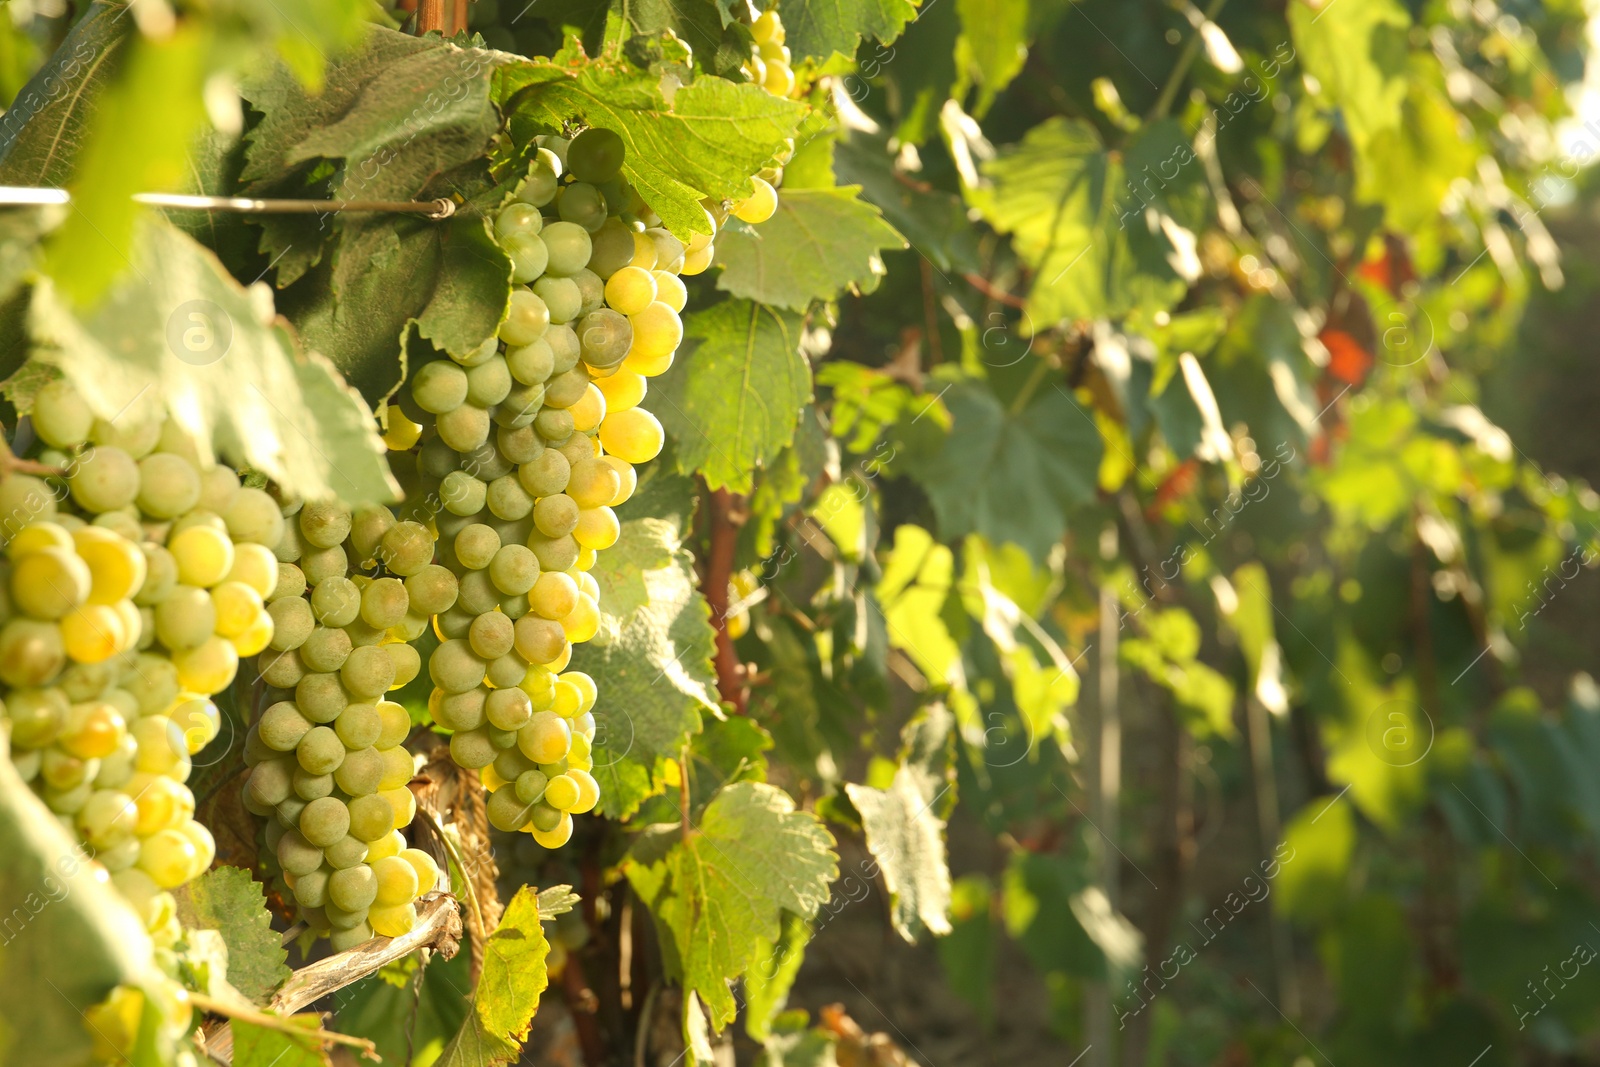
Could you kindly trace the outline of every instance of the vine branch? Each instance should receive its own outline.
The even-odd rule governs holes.
[[[728,597],[739,528],[743,521],[736,508],[737,497],[725,489],[718,489],[708,494],[709,547],[704,576],[704,594],[711,610],[711,620],[716,632],[715,664],[720,698],[741,716],[746,710],[746,692],[736,652],[727,629]]]

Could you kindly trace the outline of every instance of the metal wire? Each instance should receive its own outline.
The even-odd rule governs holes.
[[[133,196],[135,201],[146,205],[179,210],[201,210],[259,214],[273,213],[318,214],[341,212],[374,212],[418,215],[435,220],[447,219],[455,213],[457,204],[446,198],[424,201],[267,199],[160,193],[140,193]],[[0,187],[0,206],[67,204],[72,199],[66,190],[41,187]]]

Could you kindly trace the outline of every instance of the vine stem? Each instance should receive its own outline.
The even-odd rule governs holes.
[[[65,473],[61,468],[17,457],[12,450],[8,441],[0,433],[0,480],[16,472],[40,476],[61,476]]]
[[[434,30],[445,32],[445,0],[420,0],[417,10],[416,32],[418,36]]]
[[[289,1019],[266,1014],[254,1008],[220,1000],[198,992],[191,992],[187,995],[193,1005],[207,1012],[298,1037],[312,1037],[324,1044],[339,1044],[362,1049],[367,1058],[378,1059],[376,1047],[371,1040],[317,1028],[297,1027]]]
[[[462,874],[463,885],[478,933],[480,943],[486,941],[490,932],[486,926],[473,879],[456,844],[448,836],[439,818],[425,807],[418,804],[417,814],[425,817],[430,823],[450,857]]]
[[[709,545],[704,577],[704,595],[711,610],[711,620],[716,632],[716,651],[715,662],[720,698],[731,706],[736,714],[744,714],[746,709],[745,693],[735,649],[727,630],[728,596],[739,526],[735,513],[735,496],[724,488],[709,493]]]
[[[1198,54],[1201,43],[1200,29],[1197,25],[1188,38],[1171,72],[1146,120],[1152,122],[1165,117],[1170,110],[1179,88]],[[1204,15],[1205,21],[1213,21],[1227,0],[1213,0]]]

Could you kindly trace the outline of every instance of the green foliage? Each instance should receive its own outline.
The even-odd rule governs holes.
[[[1133,311],[1158,312],[1176,304],[1198,272],[1192,230],[1204,220],[1208,199],[1203,172],[1178,123],[1169,120],[1152,125],[1136,135],[1124,152],[1109,153],[1092,126],[1080,120],[1052,119],[1032,129],[1018,146],[1000,155],[983,170],[993,184],[969,190],[968,199],[998,230],[1012,235],[1017,252],[1035,271],[1027,308],[1030,330],[1044,329],[1058,321],[1119,317]]]
[[[887,789],[876,789],[853,783],[846,784],[846,793],[860,814],[869,849],[877,862],[892,900],[895,929],[910,942],[924,929],[938,936],[949,932],[950,878],[943,839],[944,823],[931,809],[939,796],[925,796],[914,772],[902,766]]]
[[[924,486],[940,519],[941,530],[956,538],[976,531],[993,542],[1019,544],[1037,560],[1043,560],[1067,529],[1069,512],[1092,501],[1103,444],[1091,417],[1066,390],[1054,385],[1043,387],[1021,410],[1009,410],[996,395],[977,381],[957,381],[942,398],[960,432],[951,434],[937,453],[915,461],[914,474]]]
[[[549,946],[542,929],[536,890],[525,885],[507,905],[496,928],[485,943],[483,968],[476,991],[475,1015],[489,1034],[498,1039],[520,1041],[525,1039],[540,996],[547,984],[546,962]]]
[[[795,811],[793,802],[781,789],[761,783],[739,782],[724,788],[704,811],[698,828],[661,857],[648,862],[636,859],[627,865],[628,878],[672,942],[685,989],[697,993],[704,1001],[713,1026],[723,1027],[734,1017],[735,1005],[729,983],[749,970],[762,946],[778,939],[783,911],[811,919],[828,897],[830,883],[837,875],[837,857],[832,850],[832,838],[812,814]]]
[[[874,288],[884,269],[879,255],[882,250],[906,248],[904,240],[883,222],[877,208],[858,199],[857,188],[801,189],[785,193],[772,220],[744,230],[730,225],[718,240],[718,264],[724,268],[717,286],[735,297],[802,312],[815,300],[832,300],[846,287]]]
[[[227,945],[227,981],[235,990],[257,1003],[266,1003],[291,972],[285,963],[287,954],[281,943],[281,935],[272,930],[262,887],[243,868],[220,866],[182,888],[178,895],[178,913],[186,928],[218,931]]]
[[[0,729],[0,847],[7,859],[0,867],[0,905],[6,942],[0,949],[0,975],[10,993],[0,1005],[0,1053],[9,1061],[25,1049],[27,1061],[50,1067],[80,1063],[89,1054],[91,1038],[81,1013],[104,1000],[117,985],[142,981],[151,971],[151,944],[135,914],[97,874],[91,858],[20,778],[9,760],[9,729]]]
[[[898,36],[908,20],[919,17],[917,6],[908,0],[861,0],[857,4],[833,0],[833,2],[796,4],[780,9],[788,35],[788,44],[797,60],[810,58],[825,61],[835,54],[847,58],[853,56],[861,39],[871,37],[886,45]]]
[[[672,232],[682,238],[710,231],[710,223],[698,202],[708,196],[716,200],[735,199],[750,193],[750,176],[775,156],[785,139],[794,136],[803,111],[797,103],[776,98],[751,85],[738,85],[719,79],[701,79],[676,91],[669,107],[654,77],[597,60],[573,68],[555,63],[519,63],[502,68],[496,75],[495,97],[510,114],[512,136],[523,141],[535,132],[564,130],[571,123],[613,130],[628,148],[622,172]],[[692,153],[681,150],[693,143]]]
[[[28,325],[40,357],[58,366],[100,417],[110,420],[129,412],[142,419],[165,407],[193,436],[203,455],[213,447],[235,462],[258,469],[293,490],[312,497],[334,494],[353,502],[388,502],[395,495],[369,409],[323,358],[299,352],[292,334],[273,314],[263,289],[247,290],[229,275],[215,256],[166,222],[148,220],[141,226],[128,273],[91,311],[74,313],[48,284],[35,290]]]
[[[672,525],[663,519],[639,518],[624,523],[618,544],[601,555],[592,573],[601,588],[603,636],[576,649],[572,666],[606,682],[595,708],[594,775],[601,785],[601,811],[614,818],[625,818],[659,788],[658,760],[677,757],[690,736],[700,728],[702,714],[715,714],[715,690],[710,665],[714,635],[707,621],[707,608],[693,581],[688,558]]]
[[[233,1062],[243,1067],[326,1067],[331,1062],[316,1037],[292,1035],[281,1030],[237,1020],[231,1024],[233,1035]],[[314,1031],[320,1022],[319,1015],[312,1014],[292,1017],[285,1021]]]
[[[1530,278],[1563,278],[1549,230],[1581,161],[1551,156],[1582,62],[1580,5],[1522,5],[1514,13],[1374,0],[1175,8],[1160,3],[853,0],[778,5],[800,85],[783,97],[744,80],[760,13],[720,0],[473,5],[471,33],[450,41],[368,26],[367,4],[246,1],[184,10],[169,33],[141,7],[94,3],[47,56],[64,23],[0,29],[0,95],[43,63],[0,121],[0,181],[71,187],[73,211],[10,211],[0,225],[0,392],[21,416],[59,370],[101,415],[168,409],[227,460],[296,494],[373,503],[394,493],[371,413],[423,360],[471,352],[506,316],[512,269],[489,229],[543,136],[606,127],[623,139],[631,223],[702,235],[765,174],[780,188],[771,220],[719,224],[712,270],[687,279],[684,346],[644,399],[669,440],[620,511],[621,537],[592,566],[603,618],[570,664],[596,681],[594,768],[602,799],[566,850],[525,869],[522,839],[497,852],[508,906],[469,991],[469,959],[400,962],[345,997],[336,1025],[375,1037],[386,1057],[462,1067],[514,1062],[561,957],[606,1001],[587,1017],[611,1054],[677,1055],[640,1007],[678,1003],[685,1060],[712,1063],[742,997],[756,1063],[853,1063],[854,1039],[795,1011],[832,948],[812,940],[838,869],[827,818],[865,841],[894,931],[930,938],[970,1022],[1080,1045],[1090,984],[1141,991],[1119,1051],[1185,1067],[1220,1061],[1493,1064],[1574,1055],[1600,1027],[1586,948],[1600,911],[1582,878],[1600,841],[1600,698],[1581,676],[1562,711],[1535,695],[1577,641],[1543,613],[1588,564],[1600,500],[1494,423],[1506,384],[1486,375],[1514,337]],[[75,1013],[143,972],[145,940],[112,943],[121,914],[97,883],[35,910],[25,883],[62,842],[51,818],[0,804],[25,930],[0,947],[0,967],[25,994],[0,1015],[0,1058],[37,1032],[28,1063],[81,1062],[87,1039]],[[199,992],[238,990],[264,1002],[284,977],[284,956],[248,871],[223,866],[179,895],[186,935],[169,962]],[[128,192],[177,189],[268,197],[452,198],[455,216],[141,217]],[[1126,736],[1119,795],[1091,791],[1104,750],[1078,707],[1081,663],[1116,668]],[[329,1062],[314,1042],[236,1023],[240,1067]],[[1232,917],[1266,885],[1274,901],[1170,978],[1189,915]],[[133,1060],[166,1067],[145,1005]],[[618,909],[649,912],[621,969]],[[1291,974],[1321,998],[1299,1009],[1267,992]],[[629,1009],[596,974],[647,973]],[[1253,830],[1215,836],[1215,812],[1256,814]],[[223,323],[231,339],[214,364],[192,358]],[[228,779],[226,762],[195,773],[197,795]],[[729,618],[708,609],[732,571]],[[36,971],[68,994],[32,997]],[[598,892],[577,912],[567,881]],[[230,122],[235,82],[249,108]]]
[[[680,473],[700,473],[710,487],[749,492],[755,470],[772,462],[791,441],[802,409],[811,399],[810,367],[800,350],[801,318],[782,310],[742,300],[728,300],[687,317],[684,344],[674,365],[652,388],[645,405],[656,414],[676,441],[675,458]]]

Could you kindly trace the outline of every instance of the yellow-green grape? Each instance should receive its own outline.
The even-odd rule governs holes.
[[[250,543],[235,543],[234,565],[224,579],[229,582],[239,582],[251,588],[263,599],[273,598],[279,582],[279,564],[271,550],[262,545]]]
[[[157,519],[173,519],[193,509],[199,502],[202,488],[200,473],[186,458],[172,453],[155,452],[138,461],[138,483],[136,501],[140,511]]]
[[[86,511],[96,514],[115,510],[133,503],[139,489],[139,469],[134,459],[126,450],[106,444],[87,452],[77,463],[69,478],[71,494],[75,502]]]
[[[392,937],[400,937],[414,929],[417,921],[417,915],[413,904],[408,903],[400,905],[372,908],[367,915],[373,932],[381,936]]]
[[[547,275],[569,276],[584,268],[590,259],[593,247],[589,231],[574,222],[564,220],[544,226],[541,237],[548,250]],[[527,341],[516,341],[502,334],[502,339],[514,344],[523,344]]]
[[[734,204],[732,213],[743,222],[757,225],[770,219],[777,209],[777,193],[771,184],[758,176],[752,178],[753,191],[750,196]]]
[[[210,526],[191,526],[172,536],[167,546],[177,563],[179,580],[186,585],[208,588],[221,582],[232,568],[235,556],[233,544],[225,532]]]
[[[567,157],[568,170],[577,181],[599,185],[614,180],[620,172],[625,158],[625,146],[620,136],[611,130],[600,128],[591,128],[578,134],[568,146]]]
[[[543,795],[544,802],[564,812],[568,811],[577,804],[580,796],[578,783],[568,773],[561,773],[550,779]]]
[[[518,730],[517,746],[527,758],[538,764],[553,763],[566,755],[571,743],[571,729],[567,721],[549,710],[533,713],[528,723]]]
[[[551,829],[545,830],[534,824],[529,826],[529,831],[534,840],[543,847],[550,849],[560,848],[566,844],[572,836],[573,826],[569,813],[555,812],[558,816]],[[549,807],[548,811],[557,811]]]
[[[620,523],[611,507],[603,505],[580,510],[577,523],[573,531],[573,536],[581,546],[598,551],[611,547],[620,538]]]
[[[58,619],[88,600],[91,587],[91,571],[72,549],[51,546],[29,552],[13,563],[10,579],[11,600],[21,611],[37,619],[50,620]]]
[[[86,402],[71,384],[62,378],[46,384],[36,395],[30,415],[35,432],[46,443],[58,449],[72,449],[86,442],[96,417]]]
[[[607,453],[632,465],[646,462],[658,455],[664,444],[664,429],[653,414],[641,408],[632,408],[624,411],[611,412],[601,423],[599,433],[601,443]]]
[[[656,279],[651,271],[635,266],[625,266],[610,276],[605,285],[605,297],[608,305],[621,314],[631,316],[641,312],[657,299],[658,287]]]
[[[657,300],[665,304],[675,312],[681,313],[687,303],[687,289],[677,274],[663,270],[652,271],[652,276],[656,284]],[[689,253],[685,254],[686,261]]]

